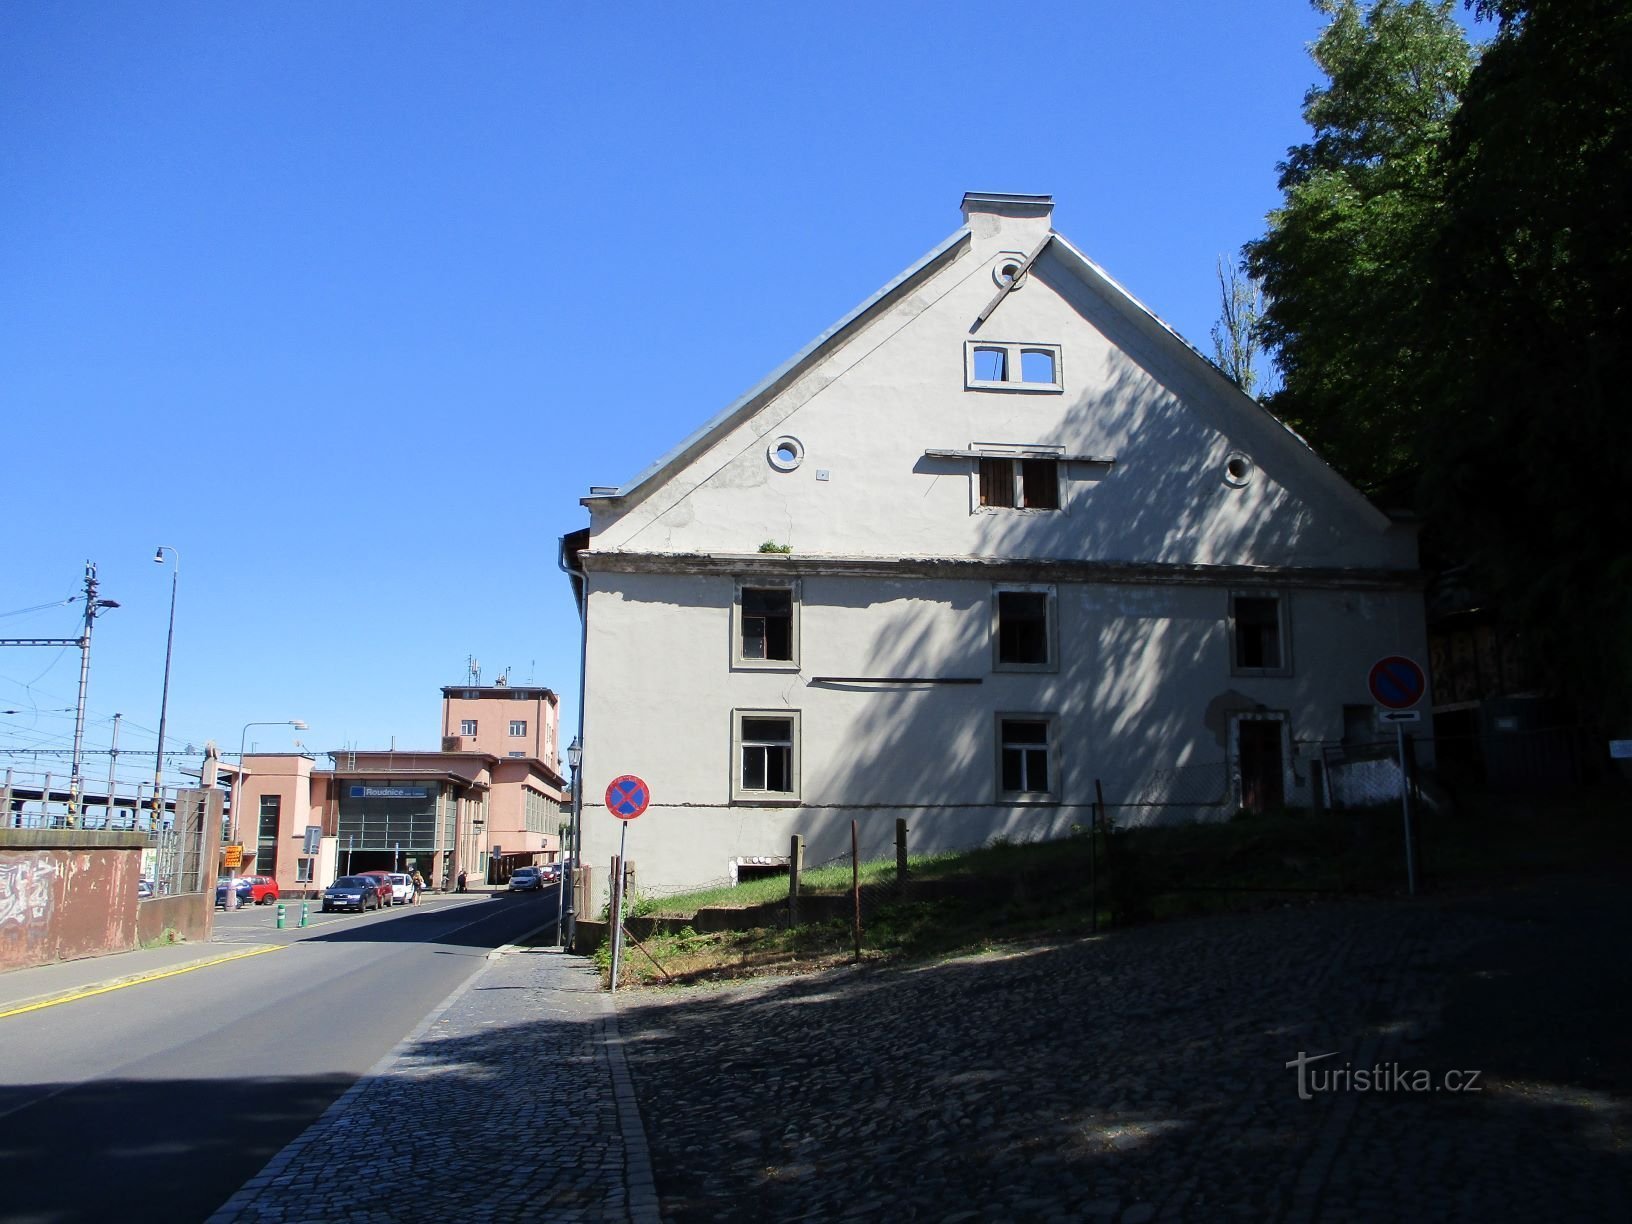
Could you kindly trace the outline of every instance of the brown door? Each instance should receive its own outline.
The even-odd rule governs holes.
[[[1242,785],[1242,806],[1251,812],[1277,811],[1284,807],[1283,770],[1281,743],[1281,721],[1274,719],[1241,719],[1238,724],[1239,763]]]

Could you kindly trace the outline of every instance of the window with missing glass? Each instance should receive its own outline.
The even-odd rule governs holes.
[[[733,610],[734,628],[733,663],[739,666],[778,669],[792,669],[798,666],[798,592],[793,584],[760,585],[744,582],[738,586]]]
[[[1060,346],[1055,344],[1020,342],[968,341],[965,345],[965,371],[966,387],[971,390],[1037,392],[1058,392],[1063,390]]]
[[[1057,666],[1057,633],[1055,609],[1055,593],[1053,587],[997,588],[993,596],[993,625],[994,667],[998,670],[1055,670]]]
[[[733,768],[732,797],[738,801],[763,802],[793,801],[799,798],[799,712],[740,710],[733,713]]]
[[[1230,600],[1229,623],[1232,672],[1239,675],[1291,675],[1289,629],[1286,601],[1280,594],[1232,594]]]
[[[1058,769],[1054,747],[1054,717],[1047,715],[999,715],[998,720],[998,787],[1000,799],[1049,800],[1058,798]]]

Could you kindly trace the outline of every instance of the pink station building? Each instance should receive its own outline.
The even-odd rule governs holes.
[[[560,771],[557,696],[551,689],[501,683],[488,686],[452,686],[442,689],[441,750],[341,750],[328,753],[335,767],[319,771],[315,757],[306,753],[245,754],[238,772],[227,766],[222,774],[237,776],[226,822],[226,841],[243,846],[239,874],[272,876],[283,895],[312,894],[346,873],[374,870],[418,871],[432,887],[451,887],[463,871],[471,884],[503,884],[518,867],[560,861],[566,790]]]

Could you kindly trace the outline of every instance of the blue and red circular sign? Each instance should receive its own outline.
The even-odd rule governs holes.
[[[1421,701],[1426,691],[1426,679],[1423,670],[1415,661],[1403,656],[1389,656],[1378,661],[1370,670],[1368,684],[1371,695],[1378,704],[1388,709],[1399,710],[1411,708]]]
[[[626,821],[635,819],[647,809],[650,801],[650,790],[642,779],[634,775],[623,775],[612,782],[607,788],[605,802],[607,808],[614,817]]]

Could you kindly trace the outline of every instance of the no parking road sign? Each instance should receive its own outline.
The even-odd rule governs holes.
[[[606,807],[613,816],[621,820],[628,821],[635,819],[647,809],[650,799],[650,793],[645,781],[634,775],[624,775],[614,780],[607,788],[605,802]]]
[[[1368,678],[1369,691],[1378,704],[1389,710],[1404,710],[1412,707],[1422,700],[1426,690],[1426,680],[1422,668],[1414,661],[1403,656],[1389,656],[1380,660],[1371,668]]]

